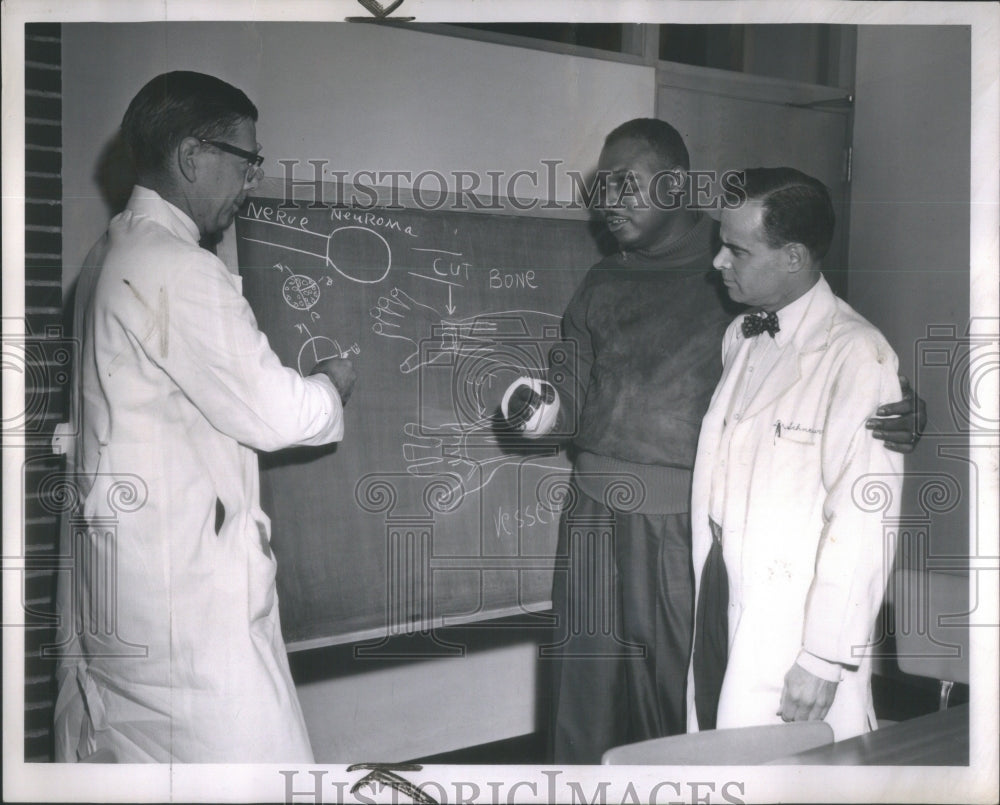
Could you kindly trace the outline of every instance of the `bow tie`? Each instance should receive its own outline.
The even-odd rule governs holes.
[[[742,332],[744,336],[748,338],[756,336],[765,331],[773,338],[775,334],[780,330],[778,318],[775,312],[765,313],[750,314],[745,316],[742,323]]]

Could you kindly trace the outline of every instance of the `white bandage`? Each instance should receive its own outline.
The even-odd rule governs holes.
[[[550,433],[555,428],[560,408],[560,399],[557,391],[549,382],[540,379],[524,376],[514,381],[506,390],[501,401],[501,412],[504,418],[509,421],[509,407],[512,396],[522,386],[528,387],[540,398],[540,402],[533,406],[534,411],[524,424],[522,433],[527,439],[540,438]],[[551,394],[553,401],[549,403],[545,402],[547,393]]]

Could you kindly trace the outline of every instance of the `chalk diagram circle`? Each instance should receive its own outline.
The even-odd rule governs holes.
[[[320,291],[318,284],[311,278],[305,275],[293,274],[284,281],[282,288],[283,297],[287,304],[294,309],[304,311],[311,309],[319,301]]]
[[[384,280],[389,273],[392,262],[391,248],[383,236],[375,231],[363,226],[345,226],[334,230],[328,238],[326,259],[328,264],[346,279],[363,284],[375,284]],[[333,259],[334,254],[339,251],[344,255],[339,258],[339,263]],[[356,255],[349,260],[347,255]]]
[[[342,351],[338,342],[325,336],[312,336],[305,341],[299,351],[297,358],[297,363],[300,375],[306,376],[307,370],[311,372],[317,363],[327,359],[342,356]]]

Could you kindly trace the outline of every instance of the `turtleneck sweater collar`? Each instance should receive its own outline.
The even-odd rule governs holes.
[[[647,269],[665,270],[676,266],[688,269],[692,260],[708,258],[707,263],[711,265],[712,251],[712,234],[716,222],[704,213],[699,213],[695,223],[683,234],[655,250],[619,251],[607,257],[602,263],[602,267],[642,270]],[[703,272],[704,268],[696,268],[694,272]]]

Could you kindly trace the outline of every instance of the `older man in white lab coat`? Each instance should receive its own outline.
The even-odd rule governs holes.
[[[692,520],[697,612],[689,691],[689,729],[756,725],[784,721],[826,719],[839,740],[874,728],[869,659],[864,651],[882,599],[894,551],[893,530],[884,526],[897,514],[903,458],[866,434],[865,422],[883,400],[899,394],[896,356],[879,331],[833,294],[818,269],[833,233],[834,215],[826,189],[817,181],[793,169],[747,170],[744,205],[722,212],[721,248],[715,260],[731,298],[755,308],[728,327],[723,344],[724,371],[703,422],[693,480]]]
[[[77,293],[77,335],[83,339],[78,384],[81,418],[73,459],[85,528],[77,528],[66,549],[74,559],[74,581],[59,590],[64,642],[56,716],[57,760],[98,759],[125,762],[312,762],[312,751],[290,674],[281,634],[269,521],[259,505],[257,450],[330,443],[344,436],[343,408],[355,381],[350,361],[331,359],[306,378],[278,362],[241,293],[240,279],[199,243],[227,229],[259,175],[260,156],[255,132],[256,108],[239,89],[208,75],[176,71],[153,78],[134,98],[122,122],[122,135],[134,159],[138,181],[125,211],[114,218],[87,260]]]

